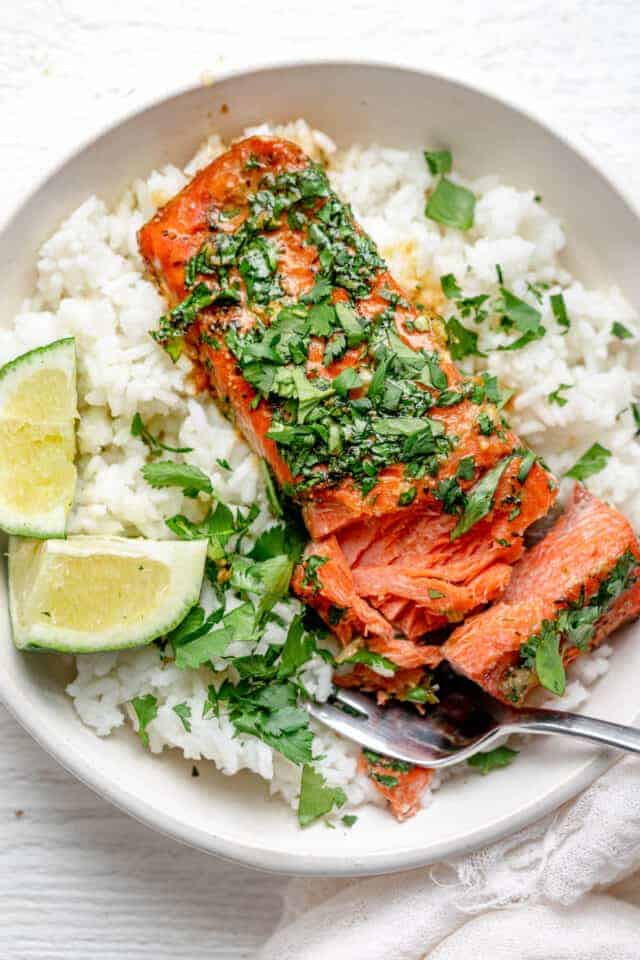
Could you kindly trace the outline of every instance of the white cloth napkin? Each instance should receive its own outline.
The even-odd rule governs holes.
[[[558,812],[508,838],[470,855],[400,875],[352,881],[294,880],[288,885],[281,925],[259,954],[259,960],[419,960],[468,960],[472,958],[535,960],[637,960],[640,956],[640,877],[621,882],[640,869],[640,758],[627,758],[614,766],[579,797],[563,806]]]

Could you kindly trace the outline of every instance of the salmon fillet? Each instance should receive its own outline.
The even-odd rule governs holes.
[[[273,137],[252,137],[238,143],[204,169],[139,231],[140,251],[173,308],[154,335],[173,353],[185,347],[197,364],[200,386],[211,388],[285,491],[301,505],[305,522],[314,541],[306,557],[324,560],[310,586],[306,565],[297,572],[293,588],[323,616],[344,644],[364,637],[368,646],[406,669],[426,663],[421,637],[462,618],[500,596],[522,551],[522,534],[528,525],[547,512],[556,495],[554,479],[506,426],[498,410],[499,392],[492,377],[464,377],[449,357],[440,319],[420,313],[391,276],[373,244],[354,221],[350,208],[333,193],[324,172],[293,143]]]
[[[155,336],[175,350],[182,341],[199,364],[203,378],[220,398],[256,452],[265,458],[277,479],[301,505],[311,537],[322,538],[361,518],[383,516],[403,503],[433,502],[437,486],[456,477],[462,460],[467,468],[457,482],[464,491],[485,471],[520,448],[517,439],[504,427],[490,398],[493,388],[462,377],[446,351],[441,323],[418,312],[387,270],[371,240],[357,227],[350,210],[331,190],[325,174],[294,144],[277,138],[252,137],[238,143],[203,170],[139,231],[139,250],[173,308]],[[344,377],[357,370],[357,381]],[[361,399],[358,409],[348,402]]]
[[[470,618],[453,632],[442,648],[442,654],[454,669],[484,687],[489,693],[507,702],[522,703],[529,691],[542,682],[554,692],[561,693],[564,685],[563,667],[583,652],[595,647],[620,625],[640,614],[639,545],[630,524],[620,512],[600,501],[577,484],[568,508],[545,538],[527,553],[515,567],[502,600],[489,609]]]

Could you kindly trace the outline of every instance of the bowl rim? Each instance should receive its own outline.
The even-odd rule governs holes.
[[[21,710],[21,697],[17,687],[0,683],[0,702],[37,743],[66,770],[96,794],[146,826],[167,837],[225,860],[267,872],[289,876],[328,877],[355,877],[398,872],[423,866],[447,856],[464,854],[511,834],[558,808],[561,804],[579,793],[616,762],[617,756],[610,751],[598,753],[551,790],[532,803],[496,821],[489,820],[479,828],[469,833],[463,843],[446,840],[431,845],[428,852],[402,850],[398,853],[374,852],[357,858],[327,855],[307,857],[302,853],[288,853],[263,845],[258,847],[206,831],[178,820],[131,794],[128,789],[93,771],[91,776],[86,774],[79,754],[72,744],[42,728],[30,714]],[[365,57],[335,58],[267,59],[254,66],[236,66],[216,74],[212,86],[240,77],[256,77],[273,72],[309,68],[354,68],[384,70],[416,75],[451,85],[463,94],[469,92],[506,107],[542,130],[580,158],[636,219],[640,221],[640,207],[619,182],[601,169],[583,145],[576,144],[533,110],[474,81],[461,80],[442,71],[427,70],[395,61]],[[21,193],[0,219],[0,231],[5,231],[37,192],[48,187],[65,167],[118,128],[148,111],[209,85],[200,83],[184,83],[174,89],[148,97],[73,143],[71,147],[56,154],[53,160]]]

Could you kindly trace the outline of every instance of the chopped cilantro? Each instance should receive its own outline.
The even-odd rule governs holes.
[[[186,732],[191,732],[191,707],[185,702],[177,704],[172,708],[174,713],[179,717]]]
[[[495,425],[490,415],[483,411],[478,416],[478,426],[480,435],[489,436],[495,431]]]
[[[146,427],[139,413],[136,413],[132,421],[130,430],[132,436],[140,438],[149,448],[153,453],[157,453],[163,450],[167,452],[180,453],[191,453],[193,448],[187,447],[173,447],[160,442]]]
[[[353,654],[343,662],[348,663],[361,663],[375,670],[380,670],[393,673],[398,669],[397,665],[387,658],[366,648],[362,648]]]
[[[452,167],[452,153],[448,150],[440,151],[424,151],[424,157],[430,172],[433,175],[445,174],[451,171]]]
[[[304,587],[310,587],[314,593],[318,592],[321,586],[318,576],[318,571],[321,566],[328,562],[329,557],[318,555],[308,555],[303,562],[304,573],[302,582]]]
[[[135,712],[138,722],[138,735],[142,743],[145,747],[149,747],[149,740],[147,730],[148,725],[156,718],[158,711],[157,702],[157,698],[150,694],[144,696],[134,698],[131,702]]]
[[[558,325],[568,330],[571,326],[571,322],[567,312],[564,298],[562,293],[558,293],[550,296],[550,303],[553,315]]]
[[[612,452],[598,443],[594,443],[567,472],[566,470],[565,476],[571,477],[579,481],[583,481],[589,477],[602,471],[605,468]]]
[[[387,774],[382,774],[375,771],[369,773],[370,778],[381,785],[388,788],[396,788],[399,784],[399,779],[393,775]]]
[[[447,336],[447,340],[452,359],[457,360],[461,360],[468,356],[485,356],[478,348],[478,334],[468,329],[455,317],[450,317],[445,322],[445,327]]]
[[[303,767],[298,808],[298,819],[300,826],[305,827],[329,812],[335,807],[342,807],[346,801],[346,795],[340,787],[332,788],[328,787],[323,776],[307,763]]]
[[[514,761],[519,751],[510,748],[505,746],[501,746],[485,752],[481,752],[476,754],[467,760],[467,765],[486,775],[494,770],[508,766]]]
[[[634,333],[621,323],[617,321],[615,321],[612,326],[611,330],[611,334],[621,340],[633,339]]]
[[[212,493],[212,486],[209,477],[198,467],[188,464],[183,464],[170,461],[160,461],[147,464],[142,468],[142,474],[149,485],[155,488],[160,488],[176,486],[181,488],[186,496],[195,497],[198,492]]]
[[[446,177],[442,177],[428,200],[425,210],[426,217],[447,226],[465,231],[473,227],[476,198],[470,190],[454,183]]]
[[[519,349],[531,342],[542,338],[547,331],[542,325],[540,312],[505,288],[501,286],[500,290],[501,298],[495,309],[501,314],[501,326],[506,330],[517,329],[522,335],[516,341],[498,348],[500,350],[512,350]]]
[[[411,504],[415,499],[417,493],[417,489],[414,485],[405,490],[399,495],[398,502],[400,506],[407,506]]]
[[[571,389],[573,385],[561,383],[556,389],[548,394],[547,399],[550,404],[555,404],[561,407],[565,406],[568,402],[568,400],[561,392]]]
[[[357,815],[348,814],[341,817],[341,821],[345,827],[350,828],[354,826],[358,819]]]
[[[478,522],[490,512],[493,506],[493,499],[500,480],[506,468],[511,461],[511,457],[507,456],[484,475],[472,489],[467,496],[463,514],[451,534],[451,540],[454,540],[466,533]]]
[[[462,297],[462,292],[456,281],[454,274],[449,274],[441,276],[440,281],[441,287],[444,294],[447,299],[456,299]]]

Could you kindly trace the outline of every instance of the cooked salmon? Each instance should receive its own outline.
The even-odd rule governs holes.
[[[389,759],[376,754],[371,751],[364,750],[359,761],[359,771],[368,776],[373,784],[386,800],[393,815],[400,821],[410,818],[418,812],[422,804],[422,797],[433,777],[433,771],[406,763]]]
[[[173,308],[155,335],[175,350],[184,341],[211,386],[256,451],[267,460],[277,480],[301,503],[311,537],[322,538],[362,518],[381,517],[407,503],[433,502],[435,489],[455,480],[463,493],[489,468],[521,448],[479,382],[463,378],[448,356],[439,319],[420,314],[391,276],[371,240],[357,226],[348,207],[331,191],[326,175],[294,144],[277,138],[254,136],[238,143],[203,170],[139,231],[140,251]]]
[[[439,318],[420,313],[391,276],[372,242],[354,221],[350,208],[333,193],[324,172],[293,143],[270,137],[252,137],[238,143],[204,169],[139,231],[140,251],[174,309],[162,320],[156,337],[175,354],[183,345],[198,364],[201,385],[211,387],[281,486],[300,503],[313,542],[293,586],[323,616],[344,644],[358,638],[405,669],[434,660],[423,648],[423,638],[483,607],[504,593],[513,564],[522,553],[522,535],[527,526],[546,513],[556,496],[553,478],[501,420],[495,380],[464,377],[450,359]],[[310,581],[309,562],[319,565]]]
[[[470,618],[453,632],[442,648],[442,653],[454,669],[481,685],[493,695],[505,701],[520,704],[531,689],[541,682],[554,692],[562,692],[564,682],[563,667],[584,651],[594,648],[622,623],[640,614],[639,544],[630,524],[620,512],[600,501],[577,484],[568,508],[544,539],[529,551],[515,567],[502,600],[489,609]]]

